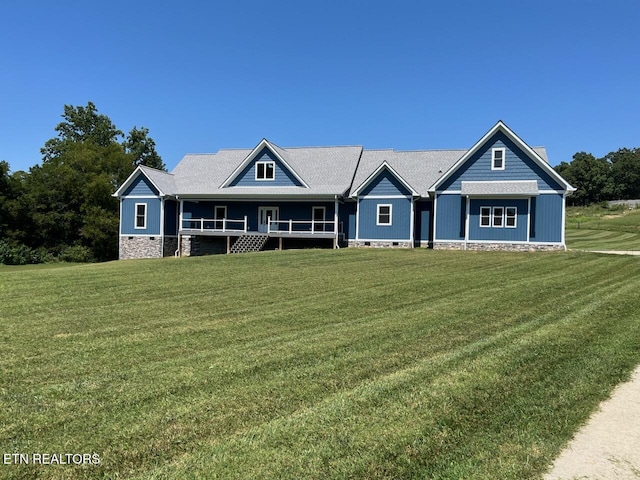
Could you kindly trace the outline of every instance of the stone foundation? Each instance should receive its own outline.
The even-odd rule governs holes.
[[[156,237],[136,236],[131,237],[125,236],[120,236],[119,241],[119,259],[162,258],[162,244],[160,235]]]
[[[391,241],[373,241],[349,240],[348,245],[349,247],[360,248],[411,248],[411,241],[399,241],[395,242]]]
[[[186,257],[191,256],[200,256],[200,242],[198,238],[199,237],[186,235],[182,236],[181,245],[181,255]]]
[[[175,252],[178,248],[178,238],[176,237],[165,237],[164,240],[164,256],[167,257],[174,256]]]
[[[565,247],[563,245],[553,244],[527,244],[505,243],[483,243],[467,242],[465,247],[465,243],[461,242],[436,242],[433,247],[436,250],[461,250],[484,251],[520,251],[524,252],[545,251],[564,251]]]

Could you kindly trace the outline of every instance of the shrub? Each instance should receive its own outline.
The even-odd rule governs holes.
[[[32,256],[34,252],[31,248],[19,243],[5,240],[0,240],[0,263],[7,265],[23,265],[31,263],[40,263],[38,262],[34,262]]]
[[[75,245],[64,248],[59,255],[59,260],[67,262],[78,263],[86,263],[95,261],[92,253],[90,249],[84,246],[79,245]]]

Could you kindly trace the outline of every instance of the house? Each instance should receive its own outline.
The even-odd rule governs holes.
[[[186,155],[170,174],[140,165],[114,194],[120,201],[120,221],[119,244],[121,259],[237,252],[270,248],[292,248],[308,246],[353,247],[425,247],[455,249],[545,250],[564,249],[565,198],[575,190],[550,167],[544,147],[530,147],[500,120],[468,150],[432,150],[416,151],[368,150],[359,146],[283,148],[263,138],[254,149],[222,150],[215,154]]]

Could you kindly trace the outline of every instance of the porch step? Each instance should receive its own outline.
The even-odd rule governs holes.
[[[249,235],[243,235],[238,238],[234,243],[230,250],[230,253],[238,253],[257,252],[262,250],[268,239],[268,235],[256,234]]]

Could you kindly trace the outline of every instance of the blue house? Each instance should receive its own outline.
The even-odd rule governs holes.
[[[222,150],[215,154],[186,155],[170,174],[142,166],[137,168],[114,194],[120,201],[120,259],[239,252],[272,248],[301,248],[306,246],[347,247],[424,247],[456,249],[545,250],[564,249],[565,198],[575,190],[550,167],[544,147],[530,147],[500,121],[468,150],[431,150],[417,151],[367,150],[360,146],[283,148],[263,139],[254,149]]]

